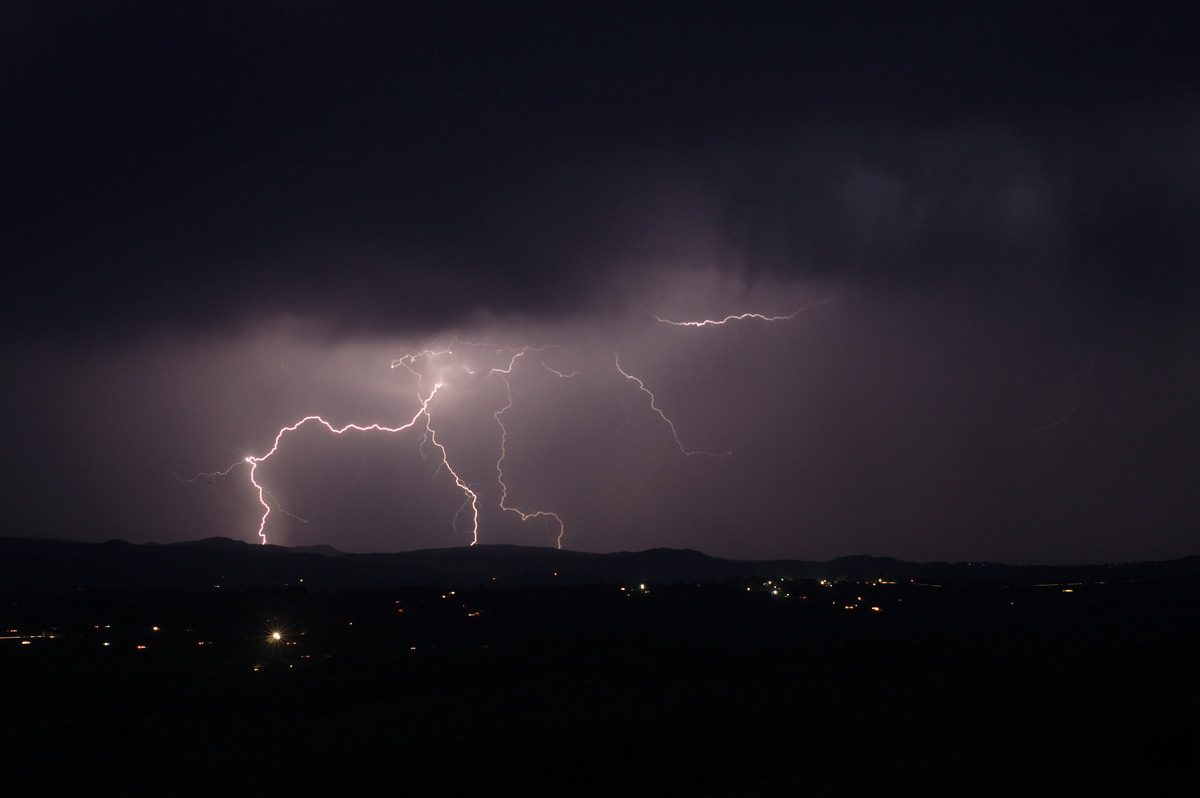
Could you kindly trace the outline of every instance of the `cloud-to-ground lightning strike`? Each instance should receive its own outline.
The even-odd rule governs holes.
[[[507,430],[501,417],[505,412],[511,408],[513,403],[510,384],[506,373],[503,378],[506,390],[506,404],[492,415],[500,430],[500,454],[495,465],[496,477],[501,489],[499,505],[503,511],[514,513],[523,521],[538,518],[552,519],[559,529],[556,539],[556,547],[561,548],[565,528],[560,516],[550,511],[537,511],[527,512],[521,509],[507,505],[508,487],[504,480],[503,469],[503,463],[507,455]],[[576,375],[563,373],[546,367],[552,372],[563,378],[567,378]]]
[[[429,404],[441,386],[436,384],[428,395],[420,401],[420,408],[410,421],[397,427],[389,427],[378,424],[363,425],[349,424],[338,427],[318,415],[310,415],[293,424],[281,428],[276,434],[271,448],[261,456],[249,455],[221,471],[201,474],[186,481],[194,481],[202,477],[214,478],[227,475],[240,465],[249,465],[249,481],[256,491],[262,512],[257,533],[262,543],[267,543],[265,528],[272,509],[266,498],[271,493],[257,480],[257,467],[277,453],[285,435],[309,423],[316,423],[339,435],[352,430],[361,432],[374,431],[397,433],[410,429],[424,416],[426,420],[426,428],[432,442],[445,454],[445,450],[437,443],[429,424]],[[478,514],[475,495],[450,468],[448,463],[443,463],[454,477],[457,483],[469,496],[475,515],[476,529]]]
[[[407,422],[395,427],[377,423],[336,425],[319,415],[310,415],[277,431],[266,454],[245,456],[222,471],[199,474],[184,482],[228,476],[238,466],[248,466],[248,479],[255,491],[262,510],[257,531],[260,541],[267,544],[267,525],[272,509],[269,497],[281,512],[291,516],[259,480],[258,467],[279,452],[285,436],[308,424],[320,425],[338,436],[349,431],[397,433],[420,429],[422,445],[427,441],[439,452],[438,469],[446,469],[465,498],[452,523],[457,527],[457,519],[466,512],[470,517],[471,546],[479,542],[480,494],[452,465],[451,454],[439,439],[433,421],[435,399],[451,389],[453,373],[473,375],[482,380],[499,378],[504,386],[504,403],[491,414],[498,429],[499,454],[493,467],[499,492],[498,509],[527,521],[543,519],[557,528],[556,545],[561,548],[565,533],[564,521],[558,513],[548,510],[527,510],[509,503],[509,489],[504,472],[509,433],[502,417],[513,407],[512,378],[519,362],[536,354],[543,356],[537,365],[564,380],[576,376],[581,372],[559,370],[545,362],[545,354],[552,350],[568,357],[576,352],[554,345],[511,347],[496,344],[470,343],[451,336],[446,344],[407,352],[389,363],[392,369],[404,369],[416,378],[418,409]],[[682,442],[674,422],[659,406],[655,395],[640,378],[622,368],[617,352],[613,352],[613,363],[618,374],[647,396],[650,409],[669,429],[679,451],[686,456],[726,457],[733,453],[687,449]],[[654,316],[661,323],[685,327],[717,326],[738,320],[753,319],[770,322],[791,320],[809,308],[832,300],[807,304],[791,314],[776,316],[753,313],[731,315],[719,320],[677,322]],[[473,368],[463,350],[501,361],[484,369]]]

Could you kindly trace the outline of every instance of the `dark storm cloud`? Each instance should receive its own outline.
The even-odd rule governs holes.
[[[1065,4],[963,10],[820,8],[766,17],[714,6],[498,10],[471,4],[386,6],[354,19],[293,7],[233,14],[73,10],[7,10],[3,214],[9,416],[6,524],[46,534],[168,540],[216,534],[252,538],[258,511],[245,479],[175,480],[265,451],[277,429],[315,411],[347,422],[411,419],[417,387],[388,365],[399,354],[440,340],[561,345],[567,380],[527,363],[514,377],[508,474],[514,503],[561,513],[568,547],[599,550],[673,544],[733,555],[833,556],[858,551],[918,558],[1104,560],[1190,553],[1195,508],[1187,501],[1200,382],[1195,363],[1200,162],[1197,70],[1185,44],[1194,9],[1113,5],[1084,14]],[[308,523],[275,516],[278,541],[379,550],[463,543],[459,493],[414,435],[352,441],[304,430],[262,471],[278,501]],[[458,378],[436,418],[454,458],[485,501],[480,540],[549,544],[551,530],[496,511],[498,380]],[[683,457],[637,387],[616,372],[616,357],[653,390],[688,448],[735,452],[731,458]],[[789,322],[685,330],[654,323],[755,311],[779,316],[824,300]]]
[[[986,259],[1003,270],[1058,243],[1084,255],[1081,271],[1106,258],[1111,279],[1148,238],[1182,237],[1191,183],[1166,171],[1194,137],[1172,132],[1194,128],[1195,73],[1184,55],[1185,10],[1111,7],[1082,18],[1069,6],[956,10],[843,8],[765,15],[703,7],[486,10],[483,6],[410,4],[341,17],[317,10],[106,12],[67,5],[57,12],[31,7],[9,12],[6,155],[8,258],[20,272],[4,317],[16,327],[125,332],[165,321],[199,327],[267,312],[323,313],[350,325],[408,330],[456,322],[481,306],[534,313],[572,312],[588,304],[599,274],[635,268],[640,252],[680,231],[653,231],[671,208],[654,207],[664,181],[710,194],[730,247],[752,267],[838,275],[851,271],[895,281],[964,274],[961,261]]]

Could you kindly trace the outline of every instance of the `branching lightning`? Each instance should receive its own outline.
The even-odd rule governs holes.
[[[432,429],[429,425],[429,404],[441,386],[436,384],[428,395],[421,400],[419,409],[409,422],[397,427],[389,427],[378,424],[365,425],[349,424],[338,427],[318,415],[310,415],[293,424],[283,427],[276,433],[271,448],[261,456],[249,455],[221,471],[202,473],[183,481],[190,482],[202,478],[213,478],[225,476],[241,465],[249,465],[248,480],[255,490],[262,509],[257,534],[263,544],[267,542],[265,531],[268,518],[271,513],[271,507],[266,498],[272,494],[257,480],[257,468],[277,453],[286,435],[309,423],[319,424],[335,434],[340,435],[352,430],[361,432],[374,431],[397,433],[412,429],[423,416],[429,438],[443,454],[443,463],[453,476],[461,489],[469,495],[477,523],[476,496],[461,480],[445,460],[445,450],[437,442]]]
[[[491,413],[498,430],[498,455],[494,465],[495,483],[499,491],[498,510],[516,515],[522,522],[544,520],[556,530],[556,545],[561,548],[565,534],[564,519],[556,512],[545,509],[530,509],[509,503],[510,490],[504,470],[508,452],[509,432],[503,417],[514,405],[511,380],[521,360],[534,360],[538,366],[561,379],[571,379],[581,372],[558,369],[545,362],[550,351],[568,357],[577,353],[556,345],[511,347],[487,343],[472,343],[453,337],[441,345],[409,351],[391,361],[391,369],[404,369],[416,379],[418,408],[407,422],[394,427],[377,423],[336,425],[319,415],[310,415],[277,430],[270,448],[262,455],[248,455],[220,471],[201,473],[183,482],[224,477],[240,466],[247,466],[249,483],[255,491],[261,510],[257,532],[260,541],[267,544],[267,527],[273,509],[303,521],[279,505],[278,500],[259,479],[258,467],[279,453],[285,438],[305,425],[320,425],[337,436],[353,431],[399,434],[410,430],[419,431],[422,456],[426,442],[437,452],[438,470],[445,469],[464,498],[451,523],[457,531],[459,517],[468,516],[471,545],[479,543],[481,493],[453,466],[451,453],[440,440],[433,418],[437,404],[454,386],[455,374],[472,375],[478,381],[497,379],[503,383],[503,403]],[[668,428],[679,451],[686,456],[729,457],[732,453],[688,449],[684,446],[674,422],[659,406],[657,398],[640,377],[624,369],[616,352],[611,353],[616,372],[646,395],[651,412]],[[788,321],[810,308],[832,300],[810,303],[788,315],[772,316],[750,313],[697,321],[671,321],[654,315],[657,322],[680,327],[720,326],[737,320]],[[491,365],[479,366],[480,361]]]
[[[539,518],[551,519],[557,526],[556,547],[561,548],[565,528],[560,516],[550,511],[526,511],[507,504],[508,488],[503,476],[503,463],[507,456],[507,430],[501,417],[513,404],[511,386],[505,372],[504,379],[506,394],[506,404],[492,415],[500,429],[500,454],[495,464],[496,477],[501,489],[499,504],[501,510],[515,514],[523,521]],[[568,374],[548,369],[562,378],[568,378],[578,373]]]

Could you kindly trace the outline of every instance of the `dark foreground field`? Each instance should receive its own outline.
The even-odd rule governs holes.
[[[196,591],[9,591],[0,597],[0,672],[5,690],[3,776],[6,794],[303,795],[343,794],[784,795],[874,792],[993,795],[1197,794],[1200,769],[1200,583],[1189,576],[1081,584],[944,584],[883,580],[742,579],[709,584],[374,589],[318,593],[302,587]]]

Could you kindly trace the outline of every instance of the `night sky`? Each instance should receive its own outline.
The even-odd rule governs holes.
[[[565,548],[592,551],[685,547],[723,556],[822,559],[859,552],[913,559],[1064,563],[1159,559],[1198,553],[1200,421],[1200,62],[1190,53],[1200,22],[1196,3],[833,3],[765,13],[730,3],[366,3],[351,13],[313,2],[197,5],[30,1],[0,7],[0,256],[4,265],[2,534],[167,542],[219,535],[256,542],[260,510],[244,462],[225,476],[181,481],[268,452],[279,428],[316,413],[336,424],[406,424],[438,381],[428,416],[406,432],[333,434],[309,424],[255,472],[270,495],[269,542],[375,552],[464,545],[472,540],[463,497],[435,446],[480,499],[479,542],[556,545],[555,524],[502,511],[497,466],[503,422],[508,505],[559,514]],[[793,317],[681,328],[655,320],[697,321],[747,313]],[[413,360],[414,372],[390,364],[427,348],[445,353]]]

